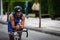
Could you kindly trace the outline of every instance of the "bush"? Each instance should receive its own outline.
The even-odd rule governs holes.
[[[49,16],[53,19],[55,18],[55,13],[53,4],[54,4],[53,0],[47,0],[48,4],[48,12]]]
[[[47,0],[41,0],[41,13],[44,14],[48,14],[48,11]]]
[[[53,18],[60,17],[60,1],[58,0],[48,0],[48,13],[51,18]]]

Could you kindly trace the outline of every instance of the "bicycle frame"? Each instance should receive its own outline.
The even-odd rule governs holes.
[[[18,33],[22,32],[26,32],[27,35],[25,36],[28,37],[28,29],[23,28],[25,29],[17,31],[15,30],[13,30],[10,32],[14,34],[14,40],[15,40],[21,39],[22,38],[18,36],[21,34]]]
[[[18,32],[14,32],[14,40],[16,40],[20,39],[19,34]]]

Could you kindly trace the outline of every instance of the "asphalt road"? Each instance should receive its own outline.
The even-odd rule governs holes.
[[[60,40],[60,37],[59,36],[55,36],[50,34],[47,34],[35,31],[31,30],[28,31],[29,35],[28,33],[28,38],[26,38],[26,33],[23,33],[22,38],[22,40]],[[7,26],[8,25],[0,24],[0,40],[8,40],[8,34],[7,30]]]

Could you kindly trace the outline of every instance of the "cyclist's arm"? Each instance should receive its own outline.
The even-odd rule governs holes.
[[[11,14],[10,16],[10,21],[13,29],[15,29],[16,28],[14,22],[14,18]]]
[[[25,15],[22,16],[21,24],[24,28],[25,17]]]

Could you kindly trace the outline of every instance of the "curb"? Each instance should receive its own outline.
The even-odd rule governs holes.
[[[32,30],[44,33],[53,35],[60,36],[60,31],[51,30],[47,29],[37,28],[25,27],[26,28],[30,30]],[[8,22],[4,22],[0,21],[0,23],[5,24],[6,24],[7,26]]]
[[[7,24],[9,23],[7,22],[0,21],[0,23],[8,25]]]
[[[49,32],[49,29],[44,30],[41,28],[30,28],[24,27],[30,30],[32,30],[44,33],[53,35],[60,36],[60,32],[57,32],[53,30],[54,31],[50,30]]]

